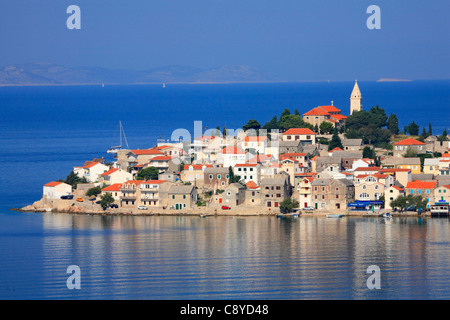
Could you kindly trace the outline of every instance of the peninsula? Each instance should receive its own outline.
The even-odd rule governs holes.
[[[359,86],[356,81],[349,98],[350,115],[344,115],[341,109],[333,105],[317,106],[301,114],[297,109],[293,114],[287,109],[263,125],[253,118],[239,130],[212,128],[190,141],[159,141],[151,148],[137,149],[117,147],[110,150],[114,155],[114,161],[108,164],[103,158],[89,159],[73,167],[73,171],[64,179],[44,184],[42,199],[19,210],[26,211],[44,211],[95,214],[158,215],[190,214],[202,216],[213,215],[274,215],[296,213],[315,215],[379,215],[384,213],[401,214],[448,215],[450,196],[450,143],[445,130],[441,135],[433,135],[431,125],[419,135],[419,126],[413,122],[400,132],[396,115],[387,116],[384,109],[377,106],[364,111]]]

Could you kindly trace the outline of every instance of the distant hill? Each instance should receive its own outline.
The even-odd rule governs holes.
[[[268,74],[258,69],[249,66],[239,65],[222,66],[217,68],[205,69],[182,66],[169,66],[137,71],[127,70],[117,70],[98,67],[70,67],[49,63],[34,63],[30,64],[14,65],[0,67],[0,85],[26,85],[89,84],[133,84],[156,83],[215,83],[238,82],[265,82],[280,81],[277,77]]]

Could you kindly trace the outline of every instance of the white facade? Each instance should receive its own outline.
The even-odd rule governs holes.
[[[234,175],[242,177],[241,178],[245,184],[251,181],[255,182],[258,186],[260,182],[260,164],[239,164],[235,166],[234,165],[233,171]]]
[[[51,182],[43,186],[43,197],[52,200],[59,199],[64,195],[68,195],[72,194],[72,186],[62,182]]]

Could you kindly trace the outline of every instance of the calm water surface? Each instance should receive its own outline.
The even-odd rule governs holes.
[[[394,219],[387,224],[384,220],[358,218],[335,220],[303,217],[297,220],[258,217],[238,218],[213,217],[202,219],[195,217],[108,217],[69,215],[45,213],[17,213],[8,209],[30,204],[42,197],[42,184],[66,177],[74,166],[80,166],[87,160],[104,156],[107,161],[113,160],[106,150],[119,142],[118,120],[122,120],[131,148],[146,148],[155,145],[157,138],[169,138],[174,129],[186,128],[193,133],[193,121],[200,119],[207,128],[239,128],[250,119],[256,119],[263,124],[286,107],[303,113],[318,105],[329,104],[331,100],[347,114],[353,82],[326,83],[197,85],[129,86],[0,87],[0,299],[320,299],[407,299],[450,298],[449,254],[450,228],[448,220]],[[450,81],[415,81],[404,83],[360,82],[364,107],[380,104],[389,113],[396,113],[400,120],[400,128],[414,120],[422,127],[432,123],[434,133],[440,133],[449,126]],[[79,265],[82,273],[82,290],[68,290],[66,269],[69,265]],[[367,269],[371,265],[379,265],[382,273],[382,290],[366,289]]]
[[[157,217],[91,216],[44,213],[10,213],[1,215],[0,299],[248,299],[450,299],[449,252],[449,221],[445,219],[394,218],[390,220],[375,218],[351,218],[335,219],[304,217],[298,219],[269,217]],[[68,265],[78,265],[81,269],[81,290],[69,290],[66,286]],[[381,290],[367,290],[366,281],[369,276],[366,272],[369,265],[378,265],[381,270]]]

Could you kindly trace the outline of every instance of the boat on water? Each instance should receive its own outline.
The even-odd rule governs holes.
[[[119,133],[120,145],[116,146],[113,146],[107,150],[107,153],[113,154],[117,154],[118,151],[122,149],[122,135],[126,145],[127,149],[129,149],[128,143],[126,137],[121,121],[119,121]]]
[[[386,218],[391,218],[391,213],[387,212],[383,214],[383,217]]]
[[[343,215],[341,214],[329,214],[328,213],[327,218],[342,218]]]

